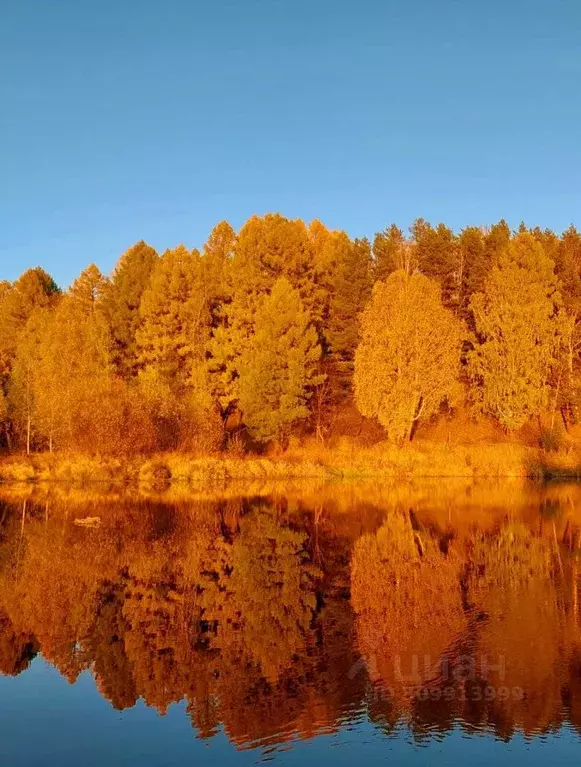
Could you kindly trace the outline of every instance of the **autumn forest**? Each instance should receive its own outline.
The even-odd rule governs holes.
[[[108,278],[91,263],[68,289],[61,289],[41,267],[26,270],[14,283],[0,282],[0,446],[4,451],[35,453],[61,451],[107,455],[147,454],[168,451],[204,454],[280,451],[307,442],[331,443],[339,437],[383,441],[403,445],[444,419],[451,424],[461,415],[471,423],[487,423],[500,438],[518,438],[529,422],[543,424],[542,439],[558,446],[561,435],[573,429],[578,418],[581,287],[581,235],[573,226],[561,234],[522,225],[515,232],[503,221],[486,228],[469,226],[457,233],[444,224],[432,225],[418,218],[406,234],[394,224],[370,239],[352,239],[344,232],[271,214],[251,217],[237,233],[225,220],[215,227],[200,251],[179,246],[159,254],[142,240],[125,252]]]

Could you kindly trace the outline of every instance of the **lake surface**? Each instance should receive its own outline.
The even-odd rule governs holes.
[[[0,763],[8,765],[201,765],[354,763],[511,765],[579,762],[581,755],[581,617],[579,598],[581,535],[581,486],[506,483],[420,482],[402,485],[305,485],[234,487],[208,492],[171,489],[145,499],[105,487],[1,488],[0,493]]]

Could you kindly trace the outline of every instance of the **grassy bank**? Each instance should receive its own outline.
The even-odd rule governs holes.
[[[507,443],[468,446],[423,442],[399,448],[383,443],[365,449],[345,440],[332,449],[314,445],[289,450],[279,456],[265,457],[256,456],[234,457],[222,456],[202,457],[180,454],[162,454],[154,457],[104,458],[64,454],[7,457],[0,460],[0,482],[113,482],[151,486],[160,486],[176,483],[189,485],[220,484],[242,480],[257,481],[273,479],[315,478],[324,480],[441,477],[519,477],[576,479],[581,477],[581,451],[570,449],[563,453],[545,452],[519,444]]]

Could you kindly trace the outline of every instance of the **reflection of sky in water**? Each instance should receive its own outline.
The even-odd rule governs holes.
[[[341,765],[387,763],[402,765],[425,765],[427,758],[432,765],[482,765],[494,763],[496,767],[518,764],[540,765],[577,762],[581,748],[581,738],[566,727],[557,733],[528,739],[516,734],[508,743],[488,735],[470,735],[457,729],[422,744],[414,743],[404,726],[388,738],[365,718],[346,724],[336,733],[265,749],[237,751],[222,732],[210,740],[204,741],[194,737],[183,703],[172,706],[164,718],[140,702],[132,709],[117,713],[99,694],[90,675],[85,672],[74,685],[70,685],[55,671],[38,658],[27,672],[16,678],[0,678],[1,754],[2,763],[14,767],[33,767],[50,764],[61,767],[133,764],[145,767],[152,765],[254,764],[261,759],[274,759],[281,764],[330,764]]]

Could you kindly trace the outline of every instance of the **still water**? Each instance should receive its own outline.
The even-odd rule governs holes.
[[[240,487],[211,492],[170,490],[150,497],[131,497],[115,489],[57,486],[47,490],[4,487],[0,493],[0,764],[5,765],[84,765],[281,764],[360,763],[498,765],[572,763],[581,757],[581,613],[579,603],[581,532],[581,486],[441,482],[431,484]]]

